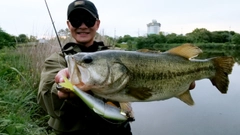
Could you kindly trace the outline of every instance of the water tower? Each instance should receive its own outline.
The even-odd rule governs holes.
[[[147,32],[148,36],[150,34],[159,34],[160,30],[161,24],[156,21],[157,20],[152,20],[152,22],[147,24]]]

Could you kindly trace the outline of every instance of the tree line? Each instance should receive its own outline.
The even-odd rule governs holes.
[[[192,31],[193,32],[188,33],[185,35],[181,34],[179,35],[175,33],[165,34],[162,31],[158,34],[154,34],[143,36],[137,37],[133,37],[129,35],[127,35],[121,36],[116,39],[115,38],[104,35],[97,33],[96,38],[97,39],[107,41],[107,43],[106,44],[111,46],[116,44],[115,43],[119,44],[123,43],[127,44],[129,50],[133,50],[132,48],[140,49],[143,48],[148,48],[153,49],[164,44],[170,44],[191,43],[226,43],[236,45],[240,45],[240,34],[233,31],[215,31],[211,32],[204,28],[197,28]],[[4,31],[0,28],[0,49],[4,47],[5,46],[9,47],[13,46],[13,48],[17,44],[25,43],[30,42],[36,42],[38,41],[36,36],[34,36],[30,35],[29,37],[25,34],[20,34],[16,36],[11,35]],[[67,28],[65,29],[61,29],[58,33],[60,37],[70,38],[71,37],[70,32]]]
[[[190,43],[200,43],[204,44],[211,43],[222,43],[234,45],[240,45],[240,34],[233,31],[215,31],[211,32],[204,28],[197,28],[192,31],[192,32],[185,34],[187,35],[180,34],[180,35],[173,33],[167,34],[163,34],[165,33],[161,32],[158,34],[153,34],[145,36],[136,37],[132,37],[129,35],[123,35],[125,36],[117,38],[117,43],[119,44],[124,43],[128,45],[128,49],[130,49],[130,51],[133,44],[137,49],[146,48],[153,49],[163,44],[171,44]]]
[[[0,28],[0,49],[2,49],[4,47],[15,47],[17,43],[18,44],[31,42],[35,42],[37,41],[37,37],[35,36],[30,35],[29,37],[25,34],[19,34],[18,36],[14,36],[9,34]]]

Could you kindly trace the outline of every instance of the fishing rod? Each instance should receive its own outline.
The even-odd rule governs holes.
[[[64,57],[65,57],[61,43],[59,37],[57,33],[56,28],[53,21],[49,8],[46,0],[45,0],[45,4],[47,8],[51,21],[56,35],[59,45],[60,45],[61,51]]]

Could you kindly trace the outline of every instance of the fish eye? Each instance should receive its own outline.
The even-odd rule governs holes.
[[[85,63],[91,63],[93,60],[91,56],[86,56],[82,58],[82,61]]]

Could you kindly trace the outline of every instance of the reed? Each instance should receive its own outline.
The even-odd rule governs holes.
[[[5,48],[0,51],[0,110],[1,114],[0,121],[0,134],[18,135],[40,135],[53,134],[47,130],[47,121],[49,117],[39,106],[36,101],[37,94],[40,75],[43,65],[45,59],[51,54],[56,51],[60,50],[56,41],[54,40],[49,43],[33,45],[29,46],[25,45],[18,46],[17,48]]]

